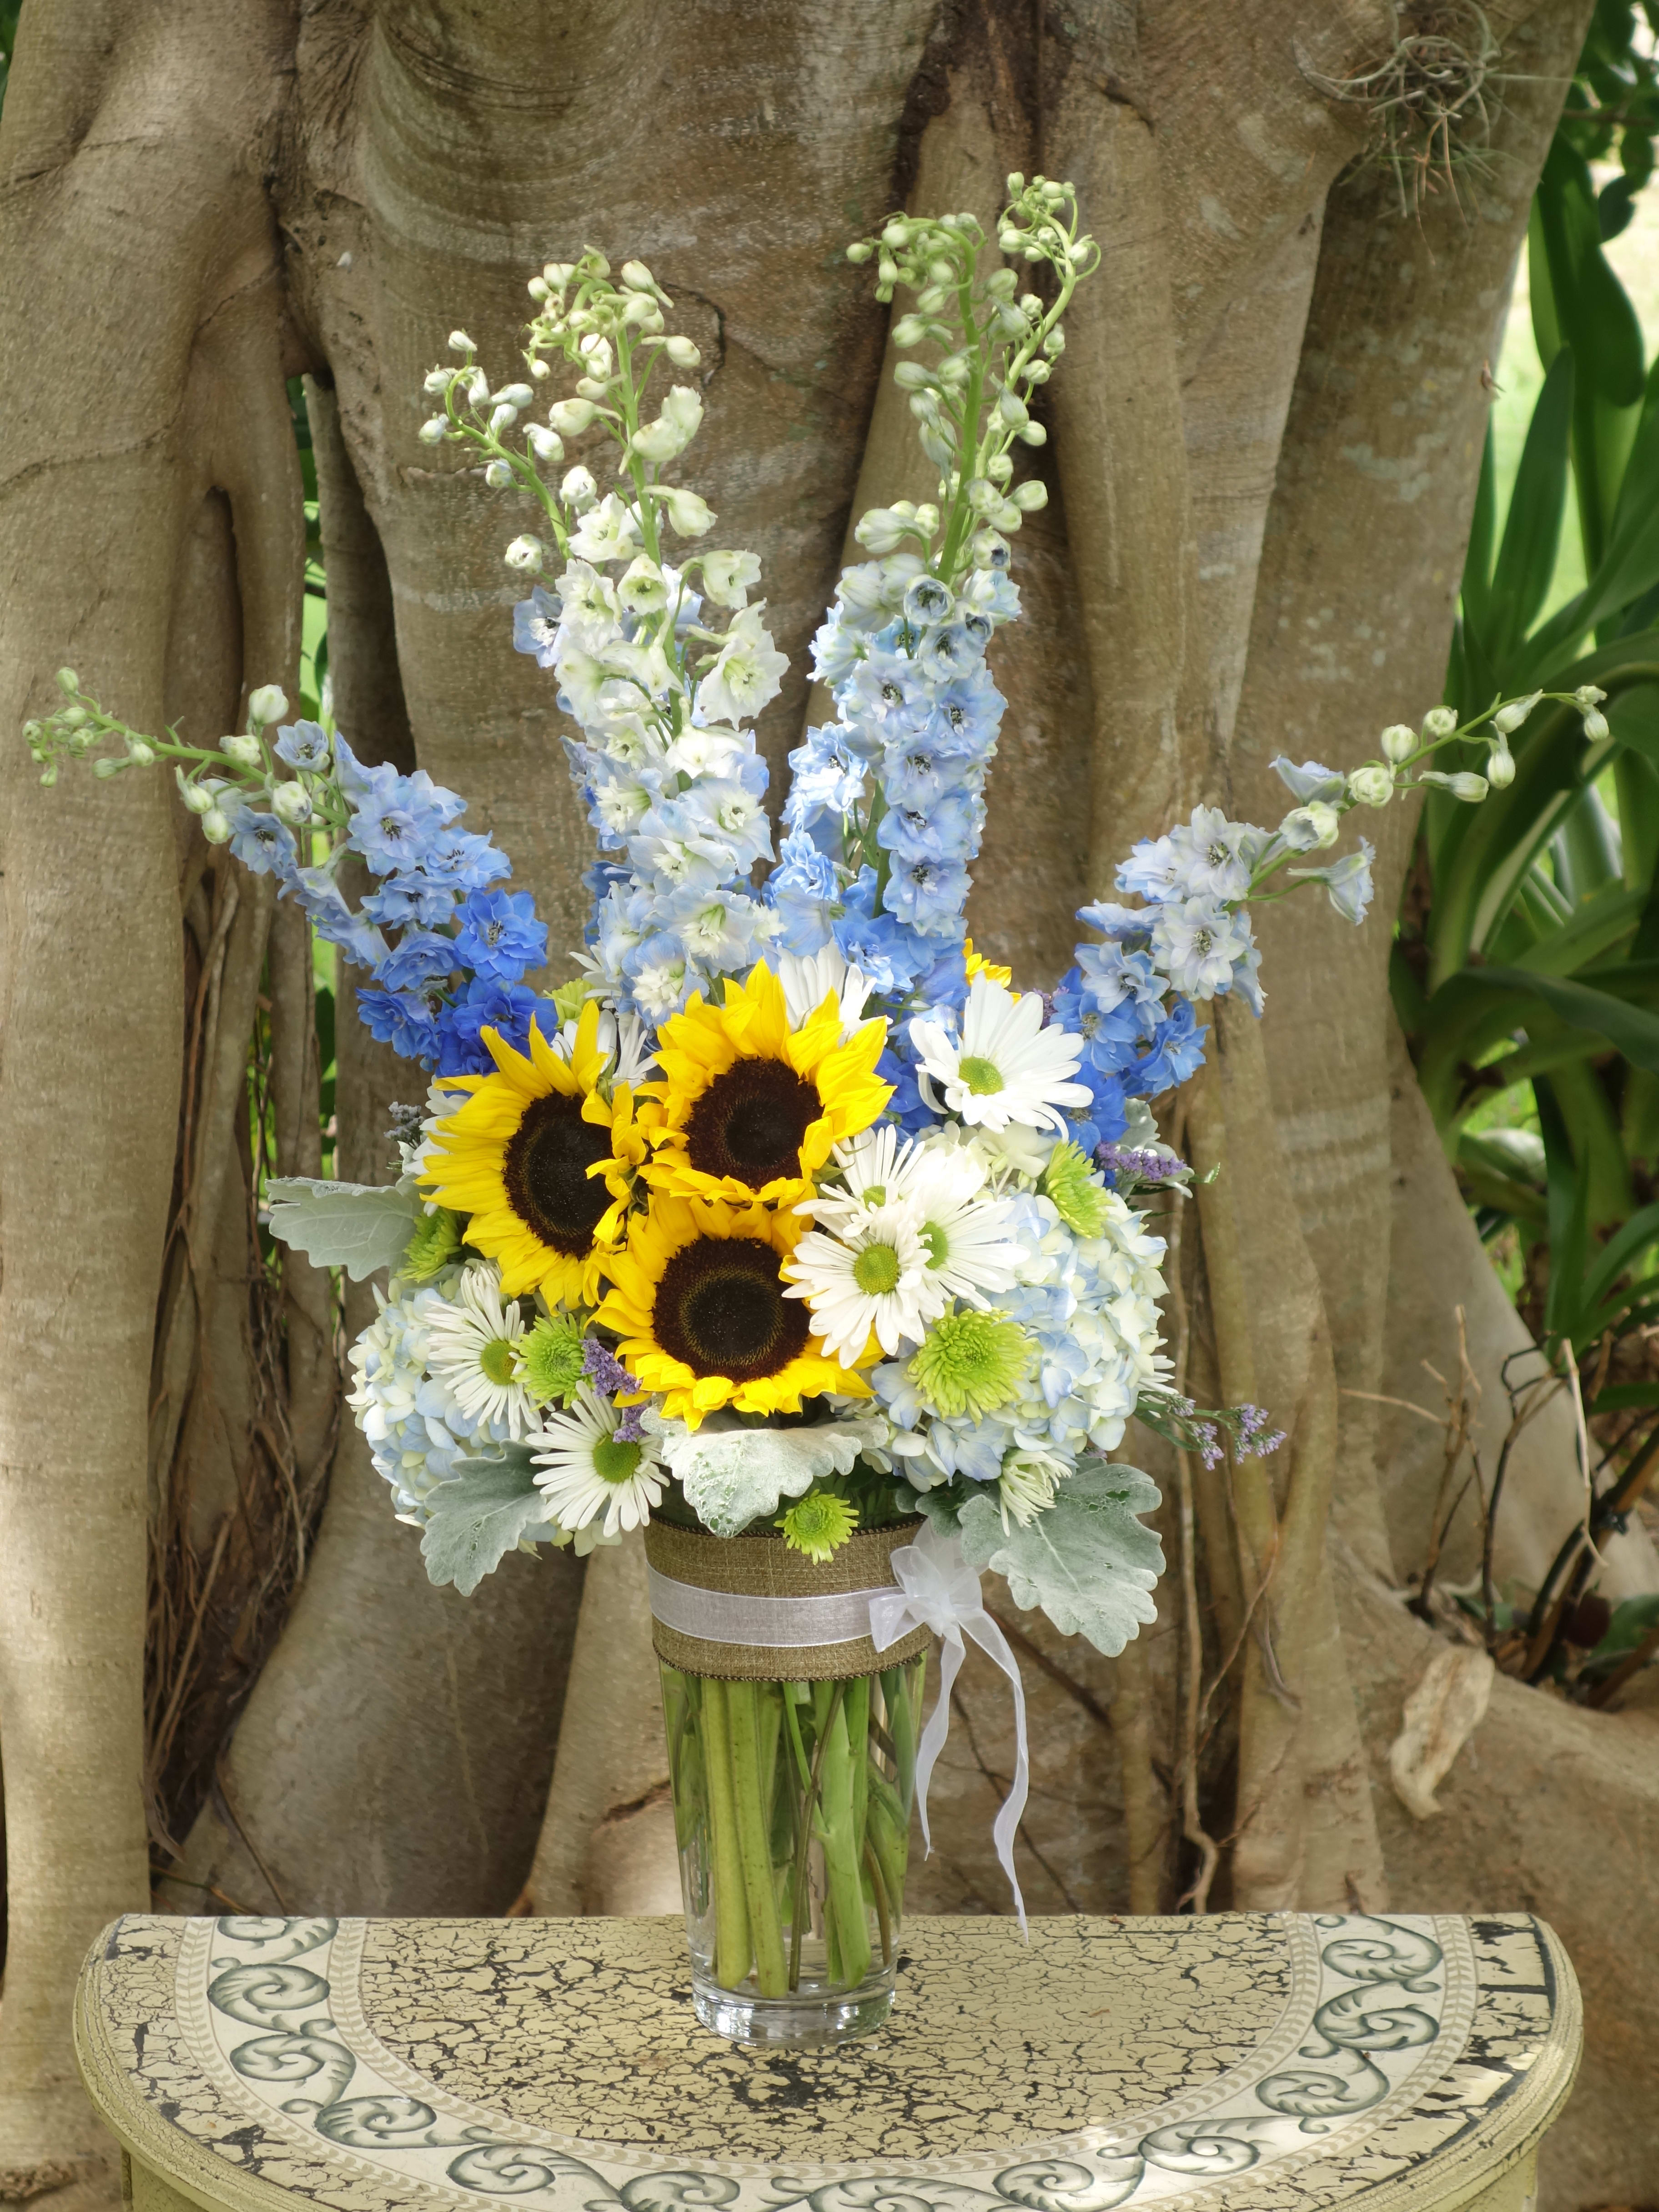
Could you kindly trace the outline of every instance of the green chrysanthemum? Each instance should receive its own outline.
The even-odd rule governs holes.
[[[538,1404],[569,1402],[584,1380],[584,1340],[581,1324],[568,1316],[541,1317],[520,1341],[521,1378],[529,1395]]]
[[[416,1284],[430,1281],[453,1261],[462,1244],[462,1218],[455,1212],[441,1207],[423,1217],[416,1226],[397,1272],[404,1280]]]
[[[1041,1178],[1039,1188],[1051,1200],[1065,1224],[1080,1237],[1093,1238],[1102,1234],[1107,1217],[1106,1191],[1079,1146],[1068,1142],[1055,1148]]]
[[[1014,1398],[1030,1368],[1035,1351],[1030,1340],[1017,1325],[992,1313],[966,1311],[944,1316],[935,1323],[908,1365],[907,1374],[932,1407],[946,1416],[981,1416]]]
[[[574,1019],[579,1016],[586,1000],[593,989],[586,977],[579,977],[557,987],[551,994],[561,1023]]]
[[[858,1509],[832,1492],[817,1492],[794,1502],[776,1522],[787,1545],[817,1564],[825,1564],[858,1527]]]

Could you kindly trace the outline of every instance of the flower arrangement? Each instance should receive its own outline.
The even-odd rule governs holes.
[[[649,270],[588,251],[534,277],[523,378],[496,388],[458,330],[421,434],[535,509],[505,558],[530,580],[512,641],[550,673],[598,851],[585,945],[557,989],[538,990],[549,936],[502,854],[424,773],[363,765],[331,721],[290,721],[279,690],[254,691],[246,729],[206,748],[132,732],[61,672],[64,705],[27,732],[49,783],[68,757],[106,776],[166,760],[204,835],[277,884],[364,977],[356,1005],[373,1033],[430,1073],[424,1103],[401,1110],[392,1187],[289,1181],[270,1187],[271,1231],[318,1262],[389,1279],[351,1352],[353,1412],[433,1577],[469,1590],[513,1548],[613,1543],[644,1524],[724,1540],[774,1531],[791,1566],[769,1604],[869,1596],[845,1561],[884,1530],[925,1536],[859,1571],[914,1600],[860,1668],[669,1668],[671,1739],[702,1747],[676,1787],[707,1822],[712,1984],[775,1997],[799,1989],[803,1930],[843,1992],[869,1968],[868,1906],[890,1958],[912,1795],[926,1787],[915,1631],[985,1636],[977,1571],[1006,1574],[1014,1599],[1113,1654],[1154,1614],[1156,1486],[1112,1455],[1133,1417],[1200,1451],[1271,1452],[1280,1440],[1257,1407],[1203,1413],[1175,1395],[1158,1328],[1164,1248],[1147,1207],[1188,1179],[1150,1111],[1203,1060],[1203,1006],[1231,992],[1262,1008],[1249,907],[1316,884],[1356,924],[1370,898],[1369,843],[1331,858],[1348,812],[1432,782],[1473,803],[1515,773],[1507,742],[1536,698],[1383,731],[1377,758],[1350,771],[1276,762],[1294,803],[1272,831],[1208,807],[1130,854],[1055,988],[1026,992],[973,949],[963,918],[1003,705],[986,660],[998,628],[1018,617],[1010,542],[1046,494],[1014,464],[1046,436],[1033,403],[1063,358],[1065,310],[1098,258],[1067,185],[1015,175],[994,240],[969,215],[895,218],[848,253],[915,301],[892,330],[939,500],[867,513],[812,656],[835,708],[793,753],[777,859],[752,726],[787,665],[766,628],[754,553],[700,550],[716,519],[677,469],[701,421],[698,356]],[[1485,747],[1485,775],[1430,763],[1469,744]],[[343,887],[348,854],[374,879],[355,906]],[[808,1846],[821,1855],[815,1921],[807,1910]],[[574,389],[541,404],[561,364]]]

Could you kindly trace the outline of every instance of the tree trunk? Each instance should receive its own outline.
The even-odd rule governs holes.
[[[9,587],[0,617],[0,714],[37,709],[63,658],[134,720],[180,712],[208,731],[235,712],[246,684],[292,674],[299,500],[282,379],[309,372],[340,726],[368,757],[418,763],[463,792],[550,923],[559,981],[581,925],[588,848],[545,679],[507,642],[512,502],[418,444],[419,380],[463,323],[498,377],[544,257],[590,241],[640,254],[702,347],[708,428],[698,447],[721,539],[761,553],[770,623],[795,670],[761,736],[780,791],[785,756],[812,711],[805,651],[866,505],[929,494],[902,399],[884,372],[884,316],[843,241],[906,201],[993,215],[1010,167],[1074,176],[1101,246],[1047,410],[1049,505],[1016,542],[1024,619],[999,641],[994,672],[1009,702],[971,921],[1021,981],[1047,985],[1069,958],[1075,907],[1108,890],[1116,860],[1200,797],[1273,820],[1285,795],[1267,768],[1281,748],[1348,765],[1439,696],[1493,356],[1533,185],[1588,15],[1588,0],[1509,0],[1498,142],[1486,167],[1403,220],[1378,173],[1340,173],[1367,142],[1364,107],[1320,90],[1373,67],[1397,33],[1384,0],[1092,0],[1041,22],[1004,0],[576,9],[332,0],[298,13],[258,0],[92,14],[29,0],[0,144],[0,305],[17,357],[0,541]],[[247,1028],[262,984],[271,1004],[266,1076],[278,1157],[313,1161],[309,976],[293,921],[170,821],[159,784],[34,790],[5,753],[13,848],[5,884],[0,1324],[0,1688],[14,1948],[0,2029],[0,2192],[48,2185],[89,2154],[63,2028],[77,1954],[100,1920],[143,1897],[146,1525],[155,1530],[149,1778],[156,1805],[209,1791],[166,1893],[182,1908],[503,1911],[520,1895],[533,1911],[660,1906],[673,1894],[653,1667],[634,1553],[509,1562],[471,1601],[428,1585],[351,1427],[312,1537],[337,1384],[325,1285],[293,1266],[271,1284],[258,1264],[241,1109]],[[1272,1461],[1212,1472],[1147,1445],[1169,1494],[1160,1620],[1115,1663],[1055,1639],[996,1593],[1026,1667],[1036,1733],[1021,1875],[1037,1910],[1526,1902],[1588,1929],[1581,1872],[1558,1830],[1520,1858],[1449,1824],[1403,1826],[1377,1777],[1428,1637],[1385,1594],[1421,1562],[1432,1516],[1436,1436],[1381,1397],[1438,1402],[1419,1363],[1455,1358],[1454,1307],[1498,1426],[1496,1364],[1522,1340],[1431,1137],[1387,994],[1389,922],[1412,823],[1402,807],[1381,818],[1378,908],[1357,933],[1310,900],[1269,910],[1266,1021],[1212,1019],[1210,1067],[1178,1108],[1177,1134],[1218,1177],[1180,1218],[1170,1314],[1187,1387],[1260,1400],[1290,1432]],[[984,1840],[1011,1763],[1004,1695],[970,1662],[915,1894],[939,1909],[1002,1909]],[[1540,1416],[1516,1456],[1498,1559],[1524,1576],[1555,1547],[1578,1486],[1563,1408]],[[236,1547],[280,1523],[291,1482],[294,1569],[307,1562],[281,1642],[243,1704]],[[343,1172],[389,1172],[382,1130],[410,1077],[338,1006]],[[1611,1772],[1613,1723],[1552,1705],[1548,1726],[1586,1772]],[[1650,1729],[1616,1737],[1638,1810],[1659,1773]],[[1633,1536],[1613,1547],[1607,1588],[1654,1587],[1659,1565]],[[1608,2188],[1652,2192],[1639,2153],[1597,2149]],[[1493,1701],[1506,1746],[1542,1700],[1510,1685]],[[1606,2118],[1635,2063],[1595,2041]],[[1452,1526],[1444,1571],[1468,1571],[1468,1507]],[[69,1747],[71,1784],[49,1791],[41,1747]]]

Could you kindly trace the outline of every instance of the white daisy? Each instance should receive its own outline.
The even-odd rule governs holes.
[[[981,1308],[986,1304],[985,1292],[1000,1292],[1013,1285],[1024,1250],[1009,1234],[1015,1205],[1012,1200],[982,1194],[987,1172],[983,1159],[969,1151],[929,1146],[921,1148],[908,1182],[906,1201],[918,1218],[931,1273],[943,1291]]]
[[[835,1150],[834,1158],[845,1187],[827,1188],[799,1211],[807,1212],[845,1238],[872,1209],[901,1206],[911,1218],[921,1242],[930,1277],[942,1303],[954,1296],[983,1307],[985,1291],[1001,1291],[1013,1285],[1023,1249],[1006,1237],[1013,1201],[983,1195],[988,1165],[975,1147],[900,1141],[894,1124],[883,1123]]]
[[[808,957],[780,951],[774,957],[775,970],[783,990],[791,1028],[799,1029],[830,994],[840,1000],[843,1042],[859,1028],[871,988],[858,968],[850,965],[833,941]]]
[[[489,1429],[496,1437],[517,1438],[535,1427],[538,1413],[523,1383],[519,1345],[526,1327],[516,1301],[502,1303],[496,1266],[485,1261],[467,1268],[450,1297],[434,1301],[426,1310],[428,1370],[477,1430]]]
[[[920,1343],[928,1322],[942,1312],[949,1298],[928,1266],[928,1255],[911,1208],[902,1203],[864,1209],[839,1221],[836,1235],[815,1230],[802,1237],[784,1271],[793,1279],[784,1295],[805,1299],[812,1310],[814,1328],[845,1369],[854,1366],[873,1329],[883,1350],[891,1358],[904,1340]]]
[[[609,1539],[642,1526],[661,1498],[666,1477],[655,1443],[648,1436],[617,1437],[622,1413],[613,1403],[585,1387],[567,1413],[549,1415],[532,1443],[537,1483],[561,1527],[572,1532],[583,1530],[604,1514],[599,1536]],[[587,1547],[578,1543],[579,1555]]]
[[[930,1104],[937,1105],[932,1086],[943,1092],[944,1108],[968,1123],[1000,1131],[1012,1121],[1038,1128],[1062,1128],[1061,1107],[1087,1105],[1092,1095],[1086,1086],[1069,1080],[1079,1066],[1084,1041],[1056,1026],[1042,1029],[1043,1000],[1036,993],[1018,995],[981,973],[972,980],[957,1039],[938,1022],[918,1017],[910,1023],[909,1034],[922,1062],[921,1088]]]

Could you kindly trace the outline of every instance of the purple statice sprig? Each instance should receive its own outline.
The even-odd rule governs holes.
[[[1268,1456],[1285,1442],[1285,1431],[1271,1426],[1271,1416],[1266,1409],[1248,1402],[1223,1408],[1199,1408],[1189,1397],[1161,1393],[1144,1395],[1136,1407],[1136,1419],[1180,1450],[1197,1453],[1206,1469],[1218,1465],[1230,1451],[1235,1459]]]
[[[589,1336],[584,1341],[582,1358],[584,1373],[598,1391],[609,1397],[614,1397],[623,1392],[637,1393],[641,1387],[629,1373],[610,1348],[596,1337]]]
[[[1190,1178],[1193,1170],[1175,1152],[1164,1147],[1133,1146],[1108,1140],[1097,1147],[1095,1157],[1112,1181],[1113,1187],[1125,1195],[1141,1187],[1158,1188],[1171,1183],[1179,1186]]]

